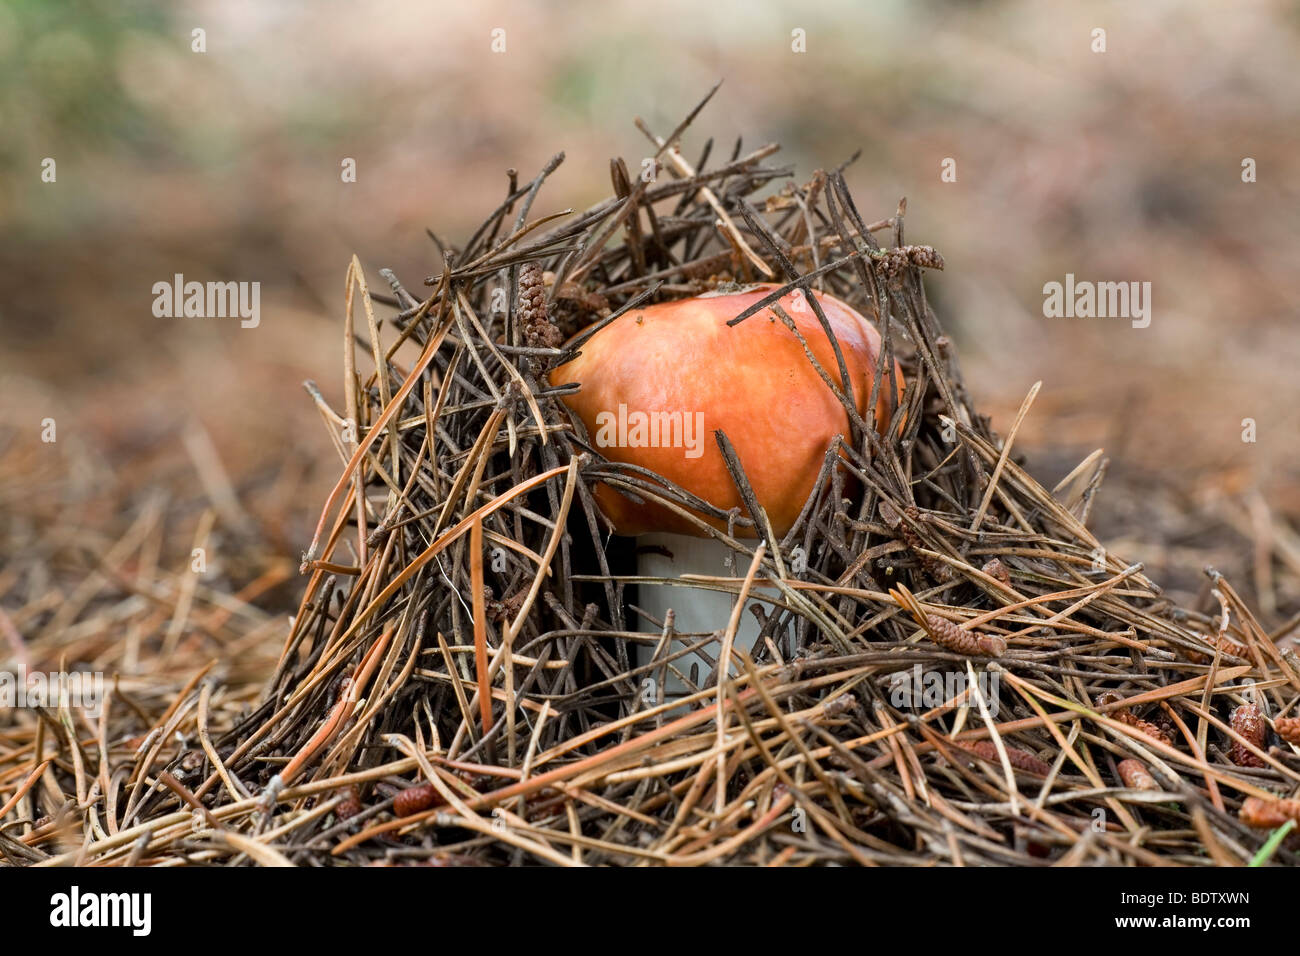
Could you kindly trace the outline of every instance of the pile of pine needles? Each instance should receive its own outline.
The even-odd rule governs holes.
[[[256,479],[235,481],[227,474],[206,432],[195,422],[161,434],[153,446],[105,448],[86,440],[70,402],[30,379],[0,381],[0,390],[11,400],[0,413],[0,865],[40,863],[127,830],[141,819],[139,803],[157,782],[157,767],[200,748],[200,740],[225,730],[260,700],[282,644],[285,617],[267,607],[287,603],[296,578],[294,562],[287,559],[275,517],[284,514],[301,473],[288,462],[275,463]],[[99,701],[13,698],[29,676],[71,672]],[[58,428],[44,442],[30,424],[44,414]]]
[[[434,237],[442,265],[420,298],[384,269],[387,292],[373,291],[358,260],[347,270],[344,407],[307,384],[345,464],[302,561],[307,587],[264,697],[217,734],[209,731],[212,678],[186,683],[137,748],[109,747],[108,711],[97,728],[52,719],[47,761],[0,770],[0,824],[34,786],[67,790],[66,820],[27,826],[0,848],[14,862],[506,865],[897,864],[1016,865],[1300,863],[1287,836],[1298,807],[1285,800],[1300,783],[1299,722],[1286,716],[1300,694],[1300,661],[1274,644],[1226,579],[1211,573],[1218,615],[1176,608],[1136,566],[1109,552],[1085,526],[1105,462],[1091,457],[1054,491],[1043,488],[1010,454],[1037,385],[1004,439],[975,410],[922,282],[922,269],[943,267],[936,251],[904,242],[904,206],[878,222],[860,216],[839,167],[797,185],[791,169],[766,164],[775,144],[712,162],[711,140],[692,165],[679,144],[702,104],[662,139],[640,122],[653,164],[611,162],[612,196],[585,212],[532,217],[558,156],[528,183],[511,171],[506,198],[467,242],[454,248]],[[852,416],[798,522],[780,542],[739,533],[764,524],[738,459],[726,456],[745,508],[723,514],[638,469],[605,460],[566,416],[546,373],[583,347],[578,331],[647,304],[755,281],[829,293],[850,303],[877,326],[907,380],[901,406],[889,424]],[[597,482],[726,519],[735,573],[691,582],[761,605],[758,641],[735,642],[739,611],[710,633],[683,635],[636,609],[635,543],[612,535],[591,494]],[[683,674],[682,642],[713,666]],[[689,689],[685,699],[663,699],[669,673]],[[823,377],[850,395],[833,367]]]

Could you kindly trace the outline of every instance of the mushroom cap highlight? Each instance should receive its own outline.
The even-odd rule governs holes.
[[[799,332],[797,337],[769,307],[730,327],[726,323],[779,287],[766,283],[734,292],[708,294],[654,305],[624,314],[584,342],[580,355],[550,372],[552,386],[580,383],[579,391],[561,397],[571,413],[582,421],[591,442],[609,460],[643,466],[724,511],[743,506],[713,434],[720,429],[728,436],[757,498],[779,537],[790,529],[811,492],[833,437],[850,433],[848,414],[809,360],[799,336],[834,383],[841,381],[834,351],[816,315],[797,289],[778,301]],[[880,335],[857,311],[831,295],[814,292],[840,347],[852,386],[855,406],[865,420],[880,349]],[[702,533],[692,522],[650,500],[637,501],[601,482],[595,488],[597,503],[620,535],[637,535],[649,532]],[[880,389],[876,418],[882,434],[897,403],[887,376]],[[899,389],[904,384],[900,365],[893,363]],[[725,521],[698,515],[724,531]],[[755,536],[747,527],[737,533]]]

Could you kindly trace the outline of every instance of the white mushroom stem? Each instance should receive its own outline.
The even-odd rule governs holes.
[[[698,636],[672,642],[668,655],[698,642],[711,632],[723,633],[730,618],[735,599],[732,593],[691,586],[641,583],[637,605],[655,619],[662,621],[671,607],[675,616],[675,631],[680,634],[695,632]],[[637,573],[639,577],[679,578],[688,574],[727,577],[735,576],[736,570],[726,565],[731,549],[715,539],[668,533],[651,533],[637,537]],[[670,662],[689,679],[693,663],[698,665],[697,683],[705,683],[721,650],[721,643],[716,640],[704,646],[709,660],[692,651]],[[735,647],[750,648],[761,631],[757,619],[747,607],[741,615],[735,638]],[[665,700],[681,696],[689,689],[669,670],[657,668],[647,676],[657,682],[663,680]],[[645,665],[652,660],[655,644],[638,645],[636,665]],[[662,632],[643,618],[637,628],[644,632]],[[643,677],[642,686],[658,693],[658,686],[646,684]]]

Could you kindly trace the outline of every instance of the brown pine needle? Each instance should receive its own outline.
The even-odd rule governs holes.
[[[487,734],[492,724],[492,701],[488,668],[486,609],[483,591],[484,583],[483,573],[482,528],[481,518],[476,515],[471,525],[470,550],[475,659],[482,733]]]

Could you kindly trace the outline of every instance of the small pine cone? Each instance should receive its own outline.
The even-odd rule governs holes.
[[[984,565],[981,570],[985,574],[997,580],[1005,585],[1010,585],[1010,573],[1006,566],[997,558],[993,558]]]
[[[944,267],[944,259],[932,246],[918,245],[903,246],[899,251],[905,254],[907,259],[911,264],[920,268],[927,268],[942,271]]]
[[[520,588],[519,590],[505,598],[502,603],[503,618],[511,618],[518,614],[528,593],[528,589],[524,588]]]
[[[1231,714],[1230,721],[1233,730],[1259,749],[1263,749],[1267,739],[1267,725],[1262,712],[1258,706],[1252,703],[1246,703],[1236,708]],[[1242,744],[1234,740],[1229,752],[1230,758],[1235,765],[1247,767],[1265,767],[1265,762]]]
[[[1119,709],[1108,714],[1111,718],[1132,727],[1153,738],[1172,746],[1174,742],[1173,736],[1160,726],[1135,716],[1127,709]],[[1096,703],[1100,706],[1108,706],[1124,699],[1117,691],[1107,691],[1098,695]]]
[[[1000,658],[1006,651],[1006,642],[1001,636],[980,634],[961,628],[947,620],[932,614],[926,614],[926,630],[933,641],[948,650],[968,656],[986,655]]]
[[[1157,725],[1137,717],[1126,710],[1115,711],[1111,716],[1115,719],[1139,731],[1144,734],[1169,745],[1173,745],[1173,738]]]
[[[1252,661],[1249,650],[1245,645],[1220,635],[1213,638],[1210,642],[1212,645],[1218,647],[1222,652],[1247,661]]]
[[[898,531],[910,548],[916,549],[924,547],[924,543],[915,530],[915,524],[921,521],[921,515],[919,509],[913,505],[908,505],[903,512],[907,516],[908,522],[899,521]]]
[[[443,802],[442,796],[437,791],[432,784],[427,783],[409,787],[398,793],[394,799],[393,808],[396,815],[400,817],[410,816],[428,809]]]
[[[898,283],[911,263],[905,248],[898,248],[883,251],[881,255],[874,260],[879,274],[887,283],[893,285]]]
[[[1120,761],[1117,767],[1120,778],[1126,788],[1138,790],[1155,790],[1159,789],[1158,785],[1141,761],[1131,758]]]
[[[546,301],[545,283],[541,267],[535,263],[529,263],[520,268],[517,315],[522,327],[525,345],[534,348],[558,348],[564,341],[563,333],[552,320]]]
[[[363,808],[359,788],[354,785],[347,788],[345,799],[335,808],[335,813],[338,820],[346,820],[360,813]]]
[[[1013,768],[1040,776],[1046,776],[1050,771],[1050,766],[1028,751],[1005,746],[1008,762]],[[1000,764],[1001,761],[995,745],[990,740],[978,740],[966,742],[958,742],[959,747],[987,761]]]
[[[526,347],[555,349],[560,347],[564,341],[564,335],[559,328],[548,321],[543,320],[522,326]]]
[[[1300,800],[1286,799],[1265,799],[1251,796],[1246,798],[1239,811],[1239,819],[1248,826],[1259,829],[1274,829],[1285,824],[1289,820],[1300,822]]]
[[[903,510],[909,521],[897,520],[896,529],[909,548],[912,549],[923,569],[933,577],[937,582],[942,583],[951,579],[953,575],[952,569],[948,565],[923,551],[925,544],[915,530],[915,524],[923,519],[917,506],[908,506]]]
[[[566,342],[566,337],[563,332],[558,326],[551,324],[540,327],[541,332],[539,339],[542,344],[540,347],[559,349]]]
[[[1300,717],[1279,717],[1274,720],[1273,725],[1278,734],[1289,743],[1300,745]]]
[[[1247,661],[1252,661],[1247,647],[1220,634],[1211,636],[1197,634],[1201,639],[1212,648],[1217,648],[1224,654]],[[1215,655],[1195,652],[1189,652],[1189,656],[1195,663],[1210,663]]]
[[[545,297],[545,289],[542,268],[536,263],[527,263],[521,267],[518,282],[518,306],[517,313],[522,324],[527,325],[539,321],[544,321],[548,319]]]
[[[497,600],[492,589],[485,585],[484,587],[486,611],[489,619],[497,622],[511,618],[518,613],[527,594],[527,588],[522,588],[501,600]]]

